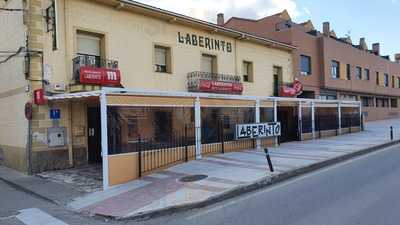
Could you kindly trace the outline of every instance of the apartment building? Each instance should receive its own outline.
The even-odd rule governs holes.
[[[367,121],[391,118],[400,116],[398,104],[400,93],[400,59],[399,55],[394,56],[395,61],[391,61],[389,56],[382,56],[380,52],[380,44],[375,42],[369,50],[365,38],[361,38],[358,44],[353,43],[350,37],[338,37],[328,22],[324,23],[322,32],[316,30],[312,22],[294,23],[285,9],[283,12],[257,20],[233,17],[224,23],[223,15],[220,15],[220,25],[267,38],[279,41],[298,47],[293,53],[293,69],[295,77],[303,83],[304,87],[303,93],[300,97],[308,98],[362,100],[364,117]]]

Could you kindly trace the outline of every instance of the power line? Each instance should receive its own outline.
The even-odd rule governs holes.
[[[5,59],[1,61],[0,60],[0,64],[6,63],[8,61],[12,58],[16,56],[22,52],[25,48],[24,47],[20,47],[16,52],[10,55]]]

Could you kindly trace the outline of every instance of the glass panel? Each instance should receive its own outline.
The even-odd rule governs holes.
[[[359,109],[354,107],[355,108],[349,108],[345,107],[347,108],[342,108],[341,111],[342,115],[341,116],[341,127],[343,128],[347,128],[351,126],[353,127],[355,126],[359,126],[360,124]]]
[[[260,107],[260,122],[263,123],[270,122],[274,122],[274,108],[270,107]]]
[[[238,124],[255,123],[255,109],[253,108],[216,107],[206,107],[201,109],[202,131],[202,142],[203,144],[220,142],[219,140],[223,133],[226,141],[230,141],[235,140],[235,125]]]
[[[311,133],[312,131],[312,108],[310,107],[302,107],[302,133]]]
[[[316,107],[315,110],[315,122],[316,130],[333,130],[338,129],[338,111],[336,107]]]
[[[185,133],[185,126],[187,130],[187,139],[191,144],[194,140],[194,108],[188,107],[136,107],[108,106],[108,142],[109,154],[118,154],[138,151],[139,139],[141,143],[141,151],[170,147],[181,146]]]

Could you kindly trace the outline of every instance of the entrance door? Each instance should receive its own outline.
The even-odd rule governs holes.
[[[99,163],[102,161],[101,154],[101,129],[100,108],[98,107],[88,107],[87,110],[88,132],[88,161],[90,164]]]
[[[281,124],[281,132],[280,141],[283,142],[298,141],[299,137],[298,132],[299,132],[298,127],[298,118],[297,107],[288,106],[280,107],[278,106],[277,110],[278,116],[278,120]]]

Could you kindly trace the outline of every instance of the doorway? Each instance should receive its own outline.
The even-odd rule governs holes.
[[[91,164],[101,163],[102,162],[101,153],[101,129],[100,108],[98,107],[88,107],[87,109],[88,133],[88,163]]]
[[[293,106],[278,106],[277,111],[278,116],[278,120],[281,124],[281,131],[280,142],[285,142],[298,141],[299,139],[298,117],[298,112],[297,107]]]

